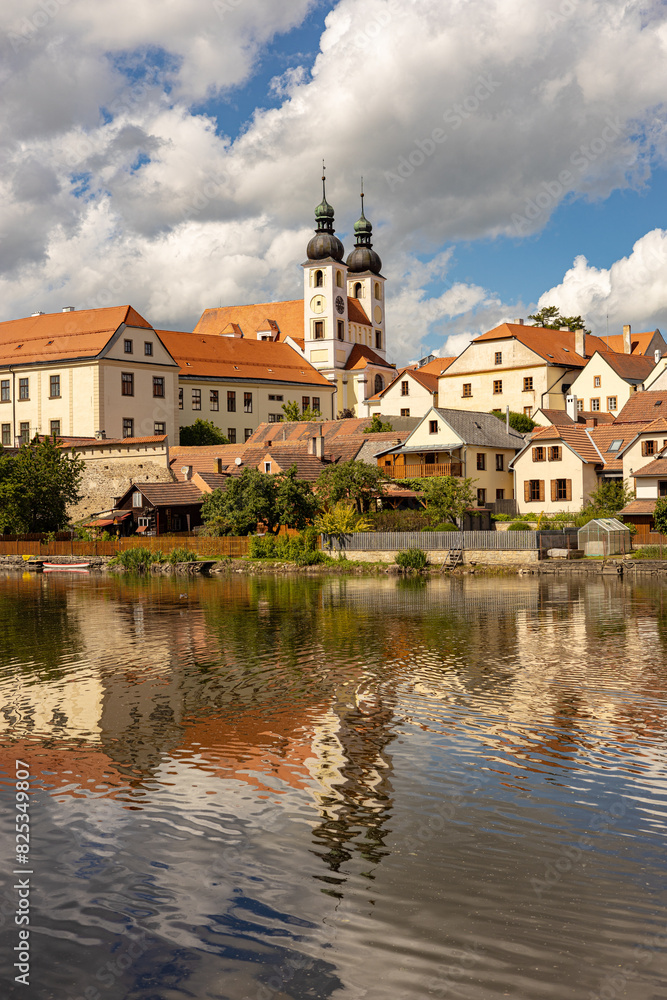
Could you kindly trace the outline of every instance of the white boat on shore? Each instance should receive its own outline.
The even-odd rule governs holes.
[[[90,564],[89,562],[73,563],[56,563],[44,562],[43,567],[44,571],[75,571],[79,572],[84,571],[88,571]]]

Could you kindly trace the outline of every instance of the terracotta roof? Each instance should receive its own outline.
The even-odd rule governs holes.
[[[581,457],[584,462],[603,465],[604,460],[595,445],[591,437],[592,431],[586,428],[572,424],[570,425],[553,426],[536,428],[532,433],[530,441],[531,445],[552,440],[562,440]]]
[[[395,371],[391,365],[373,350],[365,345],[355,344],[352,349],[345,365],[345,370],[356,370],[365,368],[370,364]]]
[[[651,373],[655,366],[655,362],[653,356],[647,357],[639,355],[616,354],[606,351],[601,355],[609,366],[624,380],[640,383]]]
[[[140,492],[149,502],[153,506],[171,505],[169,506],[189,505],[199,502],[202,498],[202,491],[193,484],[178,482],[176,483],[134,483],[123,495],[121,502],[129,493]]]
[[[628,515],[653,514],[655,507],[656,499],[649,500],[633,500],[620,511],[619,511],[617,516],[624,515]]]
[[[304,305],[302,299],[285,301],[222,307],[205,310],[194,328],[194,333],[206,336],[220,336],[226,328],[232,324],[239,328],[245,338],[255,339],[257,330],[265,328],[268,320],[277,324],[280,340],[284,340],[288,335],[297,338],[304,338]]]
[[[33,364],[68,359],[95,357],[101,353],[113,335],[123,323],[130,327],[152,330],[151,326],[130,305],[105,308],[48,314],[7,321],[0,324],[0,365]]]
[[[178,481],[185,482],[184,474],[180,471],[182,467],[192,467],[194,472],[204,475],[217,474],[217,458],[221,458],[224,469],[234,464],[235,458],[242,455],[245,445],[188,446],[175,446],[170,448],[170,468]]]
[[[255,449],[249,449],[244,458],[245,464],[249,466],[260,466],[260,471],[263,471],[262,462],[271,461],[272,465],[271,472],[286,472],[295,465],[298,479],[313,482],[317,479],[325,467],[330,463],[308,453],[305,447],[300,448],[288,445],[284,446],[278,444],[268,448],[256,449],[257,453],[261,452],[261,456],[254,461]],[[279,468],[273,468],[275,463]]]
[[[608,348],[602,339],[586,334],[586,357],[581,356],[575,352],[575,333],[570,331],[562,331],[516,324],[504,323],[474,339],[471,343],[515,338],[551,365],[582,368],[596,351],[608,353]]]
[[[449,367],[456,358],[457,357],[439,357],[441,358],[436,358],[432,361],[425,364],[416,369],[419,372],[424,372],[430,375],[438,376]]]
[[[112,446],[137,444],[164,444],[167,440],[167,435],[153,435],[155,436],[121,438],[102,438],[100,439],[92,437],[58,437],[58,445],[63,448],[84,448]]]
[[[323,376],[291,347],[283,343],[230,338],[170,331],[158,331],[160,338],[179,365],[181,377],[203,377],[223,379],[227,378],[276,382],[286,382],[331,387],[332,383]]]
[[[667,414],[667,390],[659,391],[640,391],[633,394],[616,417],[617,422],[624,422],[635,421],[647,423],[655,419],[664,412]]]
[[[578,412],[578,423],[586,423],[592,426],[603,424],[613,423],[615,420],[614,414],[600,411],[586,411],[582,410]]]
[[[590,429],[590,435],[602,455],[604,462],[604,470],[609,472],[614,471],[623,472],[622,451],[638,433],[637,424],[626,425],[617,421],[612,424],[603,425]],[[621,440],[620,447],[613,452],[609,452],[609,445],[616,440]]]
[[[658,457],[637,471],[632,473],[633,477],[652,476],[667,476],[667,457]]]
[[[660,332],[660,330],[640,333],[631,333],[631,355],[626,356],[636,355],[640,356],[645,354],[655,334]],[[609,347],[609,349],[620,354],[624,354],[624,340],[623,335],[613,335],[602,338]]]
[[[348,296],[348,318],[349,322],[368,326],[372,326],[372,324],[360,303],[357,299]]]
[[[638,433],[660,433],[667,432],[667,417],[659,417],[649,423],[640,430],[635,431]]]
[[[540,411],[551,424],[556,426],[563,425],[574,425],[574,422],[564,409],[562,410],[550,408],[543,408]]]
[[[414,377],[416,381],[433,394],[437,393],[438,387],[438,380],[437,375],[423,371],[423,369],[414,369],[412,366],[399,370],[396,376],[384,389],[370,397],[369,400],[379,400],[398,382],[404,380],[408,375]]]

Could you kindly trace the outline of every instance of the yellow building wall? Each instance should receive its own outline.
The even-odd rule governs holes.
[[[176,442],[176,416],[178,377],[178,369],[173,366],[168,369],[157,364],[147,364],[132,362],[129,357],[122,361],[109,359],[100,362],[99,394],[100,398],[100,420],[104,420],[102,426],[92,427],[88,433],[94,434],[96,430],[104,430],[107,438],[123,438],[123,419],[132,419],[134,423],[134,437],[151,436],[156,433],[155,423],[165,424],[165,430],[171,442]],[[125,397],[122,393],[122,373],[131,373],[134,377],[134,395]],[[153,376],[164,378],[165,397],[153,397]],[[83,421],[84,414],[82,410],[80,417]],[[94,389],[91,385],[91,398]]]
[[[577,396],[578,401],[583,402],[582,409],[587,411],[594,410],[592,400],[599,400],[599,412],[611,412],[615,417],[636,390],[635,386],[628,383],[615,372],[597,353],[588,363],[572,384],[569,394]],[[609,405],[610,397],[615,397],[616,407]],[[595,378],[600,379],[600,386],[595,385]]]
[[[515,463],[515,495],[520,513],[555,513],[561,511],[578,512],[591,494],[597,488],[598,479],[594,463],[584,463],[557,438],[551,442],[540,441],[540,445],[547,453],[550,446],[559,445],[562,451],[562,459],[558,461],[544,461],[534,462],[533,457],[533,445],[531,445]],[[571,500],[551,500],[551,481],[558,479],[571,479]],[[524,501],[524,483],[529,480],[544,480],[544,501]]]

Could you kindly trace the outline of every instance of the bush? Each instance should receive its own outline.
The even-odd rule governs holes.
[[[423,510],[386,510],[369,514],[370,518],[376,531],[421,531],[428,523],[428,517]]]
[[[457,525],[451,522],[444,522],[437,525],[434,530],[444,532],[450,532],[452,531],[457,532],[460,530]]]
[[[428,565],[428,558],[426,552],[417,548],[409,548],[409,549],[398,552],[395,558],[395,563],[404,569],[415,569],[420,570],[424,568]]]
[[[129,571],[141,573],[146,572],[152,563],[157,562],[163,562],[165,558],[162,552],[143,548],[131,548],[121,552],[110,561],[110,565],[120,566]]]
[[[311,527],[294,536],[283,535],[279,536],[251,536],[250,541],[250,558],[265,559],[276,559],[294,562],[299,566],[319,564],[328,561],[328,557],[317,548],[318,532]]]
[[[659,545],[651,544],[636,549],[632,554],[635,559],[644,559],[657,560],[664,559],[667,554],[667,547],[662,547]]]
[[[183,562],[192,562],[197,561],[197,555],[190,550],[183,548],[176,548],[171,551],[166,560],[171,564]]]
[[[516,520],[509,525],[507,531],[531,531],[533,530],[531,525],[524,521]]]

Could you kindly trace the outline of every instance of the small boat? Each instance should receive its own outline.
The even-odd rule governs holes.
[[[55,570],[64,571],[87,571],[90,564],[89,562],[75,563],[56,563],[44,562],[43,567],[45,571],[51,571]]]

